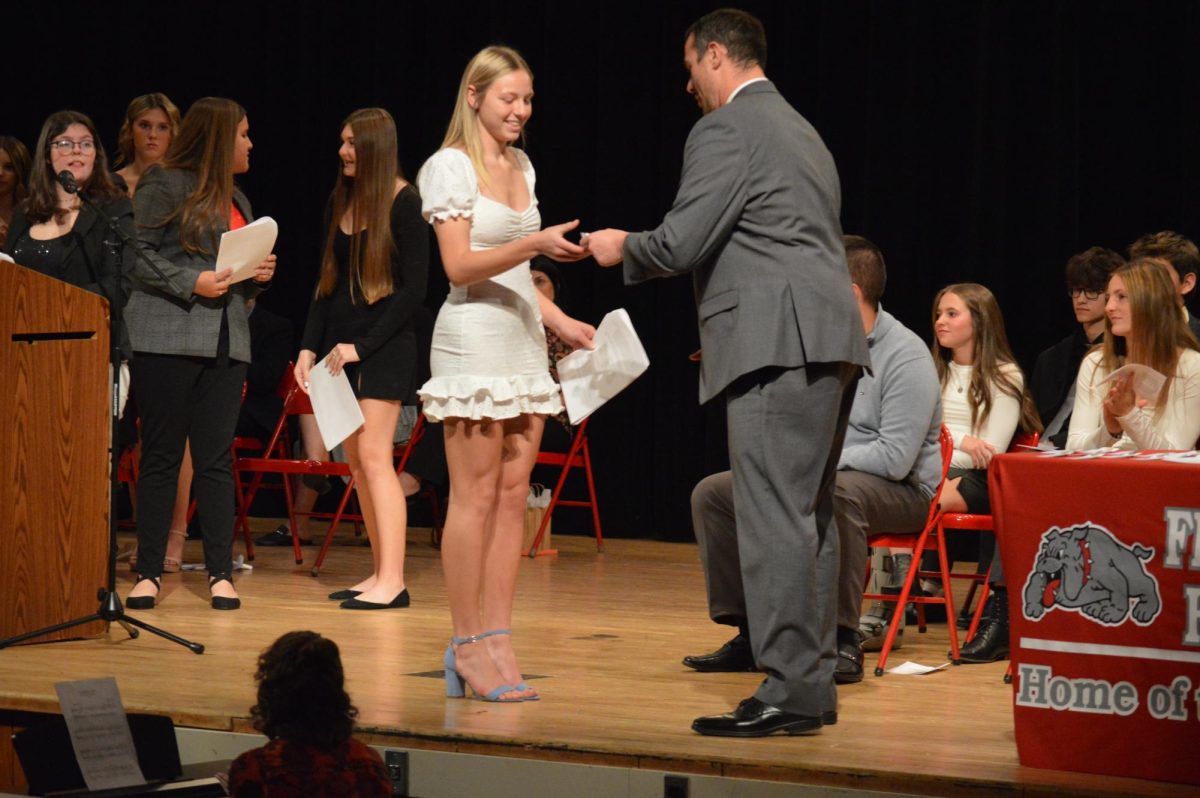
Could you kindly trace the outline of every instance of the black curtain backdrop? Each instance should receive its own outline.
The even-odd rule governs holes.
[[[1200,4],[1189,2],[869,2],[794,0],[744,4],[765,22],[770,51],[767,73],[796,108],[816,125],[835,157],[842,176],[844,229],[870,237],[884,249],[891,273],[884,306],[928,340],[932,296],[946,283],[977,280],[997,293],[1017,356],[1027,370],[1039,351],[1069,332],[1074,320],[1063,292],[1062,270],[1068,256],[1096,244],[1122,251],[1139,234],[1168,227],[1197,238],[1200,74],[1195,57]],[[251,172],[240,179],[258,215],[272,215],[280,224],[278,277],[262,304],[302,325],[316,273],[322,208],[336,174],[339,122],[356,107],[383,105],[398,121],[402,166],[411,178],[442,140],[462,70],[472,53],[492,42],[516,46],[532,64],[537,95],[526,146],[538,172],[538,195],[544,224],[580,217],[584,230],[610,226],[640,231],[657,225],[674,197],[684,140],[699,111],[686,93],[681,48],[687,24],[716,4],[510,2],[160,3],[62,1],[4,11],[6,77],[0,129],[33,145],[43,119],[55,109],[76,108],[93,116],[111,154],[128,99],[149,91],[164,91],[183,109],[202,95],[229,96],[247,107],[254,144]],[[591,433],[606,535],[692,539],[687,497],[698,478],[726,466],[721,408],[697,406],[697,366],[686,359],[698,346],[690,279],[679,278],[624,288],[619,273],[587,261],[564,267],[569,312],[595,323],[613,308],[627,307],[649,351],[652,367],[636,384],[596,415]],[[428,303],[435,310],[445,295],[446,280],[435,262]]]

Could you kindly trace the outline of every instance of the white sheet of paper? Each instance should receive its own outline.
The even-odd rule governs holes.
[[[88,789],[94,791],[137,785],[147,783],[137,761],[136,750],[115,679],[109,677],[97,679],[55,683],[55,687],[79,766]]]
[[[344,369],[336,376],[331,375],[326,365],[326,359],[322,359],[309,372],[309,392],[314,414],[326,449],[331,450],[364,424],[364,417]]]
[[[1160,392],[1166,380],[1165,376],[1150,367],[1140,364],[1127,364],[1119,368],[1097,383],[1097,385],[1102,385],[1121,377],[1129,377],[1132,381],[1132,386],[1136,397],[1154,404],[1157,400]]]
[[[12,257],[6,254],[7,253],[0,252],[0,261],[5,261],[11,263],[15,263]]]
[[[923,675],[941,670],[947,668],[951,663],[947,662],[937,666],[930,666],[924,665],[911,661],[907,661],[899,665],[888,669],[889,673],[904,675]]]
[[[273,250],[278,234],[278,225],[270,216],[263,216],[241,228],[222,234],[215,267],[215,271],[221,271],[227,268],[234,268],[232,282],[236,283],[254,276],[255,269]]]
[[[567,411],[571,424],[578,424],[606,402],[618,394],[648,368],[649,360],[625,309],[617,309],[607,314],[601,322],[594,338],[595,350],[578,349],[558,361],[557,367]]]

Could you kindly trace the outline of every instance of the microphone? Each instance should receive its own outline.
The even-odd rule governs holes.
[[[80,188],[72,173],[68,170],[64,170],[57,175],[57,179],[59,183],[68,194],[77,194]]]

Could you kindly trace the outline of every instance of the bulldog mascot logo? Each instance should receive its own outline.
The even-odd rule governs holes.
[[[1146,571],[1143,562],[1153,557],[1154,551],[1137,544],[1127,547],[1102,526],[1086,523],[1066,528],[1052,527],[1044,533],[1038,555],[1024,587],[1023,613],[1027,619],[1036,621],[1051,609],[1062,608],[1078,612],[1103,626],[1119,626],[1130,616],[1140,626],[1150,625],[1162,609],[1157,580]]]

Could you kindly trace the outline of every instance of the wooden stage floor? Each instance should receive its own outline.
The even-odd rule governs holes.
[[[252,732],[247,716],[255,695],[252,677],[258,653],[285,630],[314,629],[339,643],[364,740],[386,745],[885,791],[949,795],[1195,795],[1182,786],[1031,769],[1019,766],[1013,736],[1010,687],[1002,683],[1003,664],[950,668],[924,677],[870,676],[876,656],[868,654],[866,681],[839,690],[840,723],[813,736],[738,740],[702,737],[689,731],[693,717],[727,710],[752,692],[759,678],[753,674],[696,674],[680,664],[682,655],[714,650],[729,634],[706,619],[702,577],[694,545],[610,539],[599,556],[591,538],[555,536],[558,555],[522,561],[515,620],[517,653],[543,700],[506,706],[445,698],[440,664],[450,628],[440,564],[425,530],[412,530],[408,551],[409,610],[343,612],[325,594],[353,583],[370,568],[370,552],[348,536],[332,548],[319,579],[293,563],[291,549],[259,548],[253,571],[235,577],[245,605],[235,613],[209,610],[203,573],[168,576],[159,608],[138,616],[208,647],[202,657],[147,633],[132,641],[116,626],[104,638],[15,647],[0,652],[0,709],[56,713],[55,681],[114,675],[128,710],[170,714],[179,726]],[[944,661],[948,638],[944,624],[921,636],[913,628],[890,664],[910,659],[931,665]],[[188,562],[199,561],[199,543],[188,542]],[[120,590],[124,596],[132,579],[122,570]],[[304,549],[310,563],[317,549]]]

